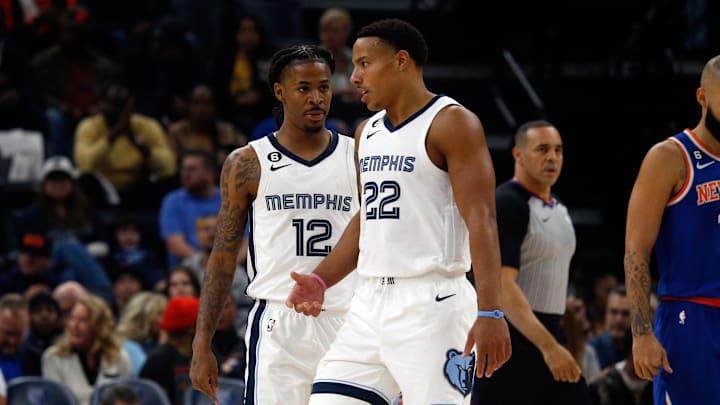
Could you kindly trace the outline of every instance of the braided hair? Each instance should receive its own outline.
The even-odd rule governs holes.
[[[327,64],[333,74],[335,70],[335,61],[330,51],[318,45],[294,45],[277,51],[271,58],[268,76],[268,82],[271,92],[274,92],[273,88],[274,84],[280,82],[283,73],[288,66],[299,63],[318,62]],[[273,108],[273,114],[277,125],[279,128],[282,124],[284,114],[283,113],[282,104],[279,104]]]

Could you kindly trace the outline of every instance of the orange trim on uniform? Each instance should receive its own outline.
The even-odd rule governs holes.
[[[692,181],[692,171],[693,169],[688,156],[685,149],[682,144],[677,140],[673,138],[668,138],[668,140],[674,142],[678,146],[681,153],[682,154],[686,169],[686,174],[684,182],[682,188],[676,193],[672,195],[668,201],[668,204],[674,203],[682,197],[690,186]]]
[[[690,302],[713,307],[720,308],[720,298],[700,297],[671,297],[667,296],[665,297],[661,297],[661,300],[672,301],[681,301]]]
[[[686,132],[691,136],[694,141],[702,147],[704,152],[710,155],[714,158],[718,160],[720,160],[720,155],[719,155],[712,151],[712,149],[702,142],[698,136],[690,129],[686,128]]]

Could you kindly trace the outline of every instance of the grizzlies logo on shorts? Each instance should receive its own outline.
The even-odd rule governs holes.
[[[475,365],[475,353],[471,353],[471,355],[465,358],[462,357],[461,352],[451,348],[447,353],[447,359],[444,368],[444,374],[450,384],[457,390],[465,396],[467,396],[472,390],[473,377]]]

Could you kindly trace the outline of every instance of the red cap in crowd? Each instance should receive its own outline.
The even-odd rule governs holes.
[[[195,297],[185,296],[176,296],[169,300],[165,309],[161,323],[161,328],[166,331],[171,332],[177,331],[190,328],[194,326],[198,315],[199,303],[199,299]]]

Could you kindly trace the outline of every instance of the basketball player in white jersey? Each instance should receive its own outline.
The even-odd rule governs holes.
[[[245,405],[307,405],[317,365],[343,323],[354,288],[354,278],[346,278],[328,294],[318,318],[309,318],[286,307],[284,302],[293,285],[290,271],[308,275],[332,249],[349,221],[358,209],[357,177],[352,138],[326,130],[325,125],[331,97],[331,78],[334,62],[329,51],[315,46],[300,45],[278,51],[271,60],[269,79],[284,114],[279,130],[233,152],[224,163],[220,184],[223,202],[218,219],[217,234],[203,285],[190,374],[194,387],[206,394],[217,403],[218,382],[216,361],[211,352],[211,342],[223,304],[231,286],[235,264],[246,220],[251,228],[247,263],[250,282],[247,293],[257,301],[249,314],[246,336],[247,356]]]
[[[507,324],[500,309],[500,262],[494,200],[495,177],[480,119],[451,98],[431,93],[426,87],[421,72],[427,57],[427,46],[418,29],[398,19],[376,21],[360,30],[353,48],[354,71],[351,78],[362,92],[362,100],[371,111],[379,111],[358,128],[355,141],[359,163],[362,197],[361,208],[330,255],[309,275],[292,274],[296,284],[286,303],[297,311],[317,317],[327,294],[357,266],[359,280],[347,319],[320,365],[313,386],[310,405],[390,404],[401,390],[405,405],[450,404],[469,404],[475,362],[479,374],[489,376],[509,358],[511,351]],[[465,277],[472,264],[476,290]]]

